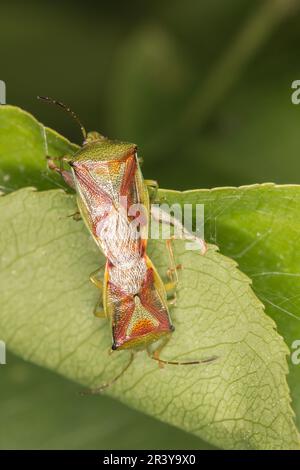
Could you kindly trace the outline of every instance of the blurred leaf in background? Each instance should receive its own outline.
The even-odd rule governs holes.
[[[97,400],[97,413],[95,413],[95,404],[93,400],[82,399],[76,392],[75,384],[66,380],[59,376],[46,370],[23,361],[9,353],[7,360],[8,367],[1,367],[1,383],[0,410],[1,422],[6,424],[0,428],[0,449],[106,449],[185,449],[214,448],[191,435],[124,406],[115,400],[103,396],[101,400]]]
[[[1,78],[6,81],[8,102],[26,109],[73,141],[80,143],[81,135],[67,116],[36,101],[36,94],[52,96],[65,101],[76,110],[88,129],[97,129],[112,137],[136,142],[145,160],[144,171],[147,176],[157,178],[162,186],[176,189],[247,184],[268,181],[280,183],[296,183],[296,176],[299,171],[299,154],[298,133],[300,108],[291,103],[291,83],[300,76],[298,56],[299,28],[299,3],[295,0],[229,0],[221,3],[217,0],[162,1],[143,2],[131,1],[128,5],[121,2],[91,4],[89,0],[85,3],[65,1],[60,7],[31,0],[25,6],[20,2],[3,2],[1,8],[2,23],[0,37],[2,51]],[[179,123],[181,128],[174,132]]]

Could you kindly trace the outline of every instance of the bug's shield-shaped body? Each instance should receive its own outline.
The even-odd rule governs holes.
[[[168,311],[166,295],[162,281],[146,253],[148,230],[149,197],[139,166],[135,146],[129,144],[111,143],[104,140],[91,146],[87,145],[79,151],[72,163],[72,168],[77,194],[79,208],[87,226],[107,259],[103,297],[104,308],[112,323],[113,349],[137,347],[147,344],[172,331],[172,326]]]

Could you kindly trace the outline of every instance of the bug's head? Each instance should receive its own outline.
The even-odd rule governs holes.
[[[53,104],[58,106],[71,115],[80,127],[84,139],[82,147],[72,157],[63,159],[72,166],[74,166],[79,163],[83,163],[86,161],[107,161],[122,160],[136,153],[137,148],[135,144],[131,143],[117,141],[108,139],[98,132],[96,131],[92,131],[87,133],[78,116],[67,106],[63,102],[47,97],[38,96],[38,99],[42,100],[49,104]]]
[[[88,133],[87,139],[82,147],[73,155],[72,159],[71,166],[78,166],[90,162],[105,162],[106,164],[113,163],[117,161],[126,161],[130,157],[136,154],[137,148],[135,144],[131,143],[112,140],[102,137],[98,139],[94,139],[96,133]],[[90,134],[93,134],[93,139],[88,141]]]

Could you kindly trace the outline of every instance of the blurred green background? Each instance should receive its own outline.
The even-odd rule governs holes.
[[[2,0],[1,7],[0,48],[1,52],[0,79],[6,82],[8,103],[20,106],[32,113],[45,124],[54,128],[77,143],[81,142],[80,132],[68,116],[56,109],[37,102],[36,95],[47,95],[65,101],[77,112],[87,129],[97,129],[109,137],[136,142],[144,159],[143,169],[145,177],[157,179],[161,187],[183,189],[249,184],[270,181],[278,183],[299,183],[300,159],[300,107],[291,103],[291,83],[300,77],[300,0],[164,0],[115,2],[65,1],[60,3],[31,1],[21,2]],[[198,439],[131,410],[105,396],[92,400],[77,397],[77,386],[55,375],[9,355],[7,365],[0,368],[0,418],[3,425],[0,431],[0,448],[194,448],[205,446]]]

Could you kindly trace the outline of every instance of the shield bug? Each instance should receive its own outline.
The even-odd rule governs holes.
[[[57,166],[52,158],[48,157],[48,167],[61,174],[67,184],[75,189],[80,214],[93,237],[106,259],[104,278],[99,278],[100,271],[91,274],[90,279],[102,292],[101,299],[94,312],[97,317],[106,317],[111,321],[112,341],[112,350],[127,350],[131,352],[129,361],[125,368],[113,379],[88,392],[96,394],[113,383],[128,369],[133,360],[135,351],[146,348],[149,356],[160,364],[189,365],[211,362],[215,357],[202,360],[181,362],[165,360],[160,357],[160,352],[174,330],[170,316],[169,307],[175,301],[175,297],[168,299],[168,292],[175,292],[178,280],[177,271],[170,239],[167,243],[171,265],[168,271],[169,282],[164,283],[147,254],[147,245],[150,209],[149,188],[156,191],[157,183],[150,180],[144,180],[137,155],[137,148],[135,144],[111,140],[96,132],[86,132],[76,114],[61,102],[45,97],[38,97],[49,103],[56,104],[72,115],[81,128],[84,140],[82,147],[73,156],[64,156],[59,159],[61,164]],[[164,216],[160,221],[174,224],[179,223]],[[199,246],[205,252],[205,243],[199,239]],[[153,343],[157,346],[154,351],[150,347]],[[187,239],[190,235],[184,231],[184,235]],[[69,166],[68,170],[64,169],[64,164]]]

